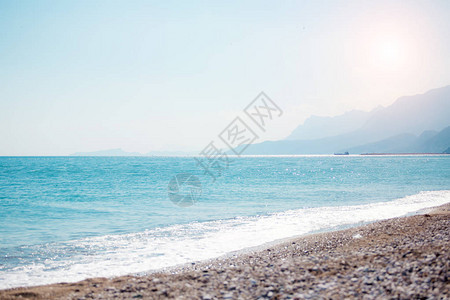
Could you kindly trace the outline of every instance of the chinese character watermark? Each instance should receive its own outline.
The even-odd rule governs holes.
[[[246,118],[252,120],[253,127],[248,125],[243,118],[238,116],[217,136],[234,154],[238,156],[242,155],[247,148],[259,139],[257,131],[265,132],[268,123],[283,114],[279,106],[262,91],[243,111]],[[170,200],[175,204],[182,207],[194,205],[202,192],[200,180],[195,176],[189,173],[182,173],[173,177],[169,183],[168,190]],[[229,166],[230,160],[225,151],[217,147],[214,139],[195,158],[197,165],[203,169],[205,175],[208,175],[215,182]],[[181,191],[186,188],[188,191]]]
[[[219,135],[219,137],[229,148],[232,151],[237,155],[241,155],[252,143],[258,139],[257,135],[240,117],[236,117]]]
[[[199,166],[203,169],[205,173],[212,177],[215,182],[216,178],[221,176],[223,171],[229,166],[229,159],[227,155],[220,149],[215,146],[214,142],[210,142],[200,153],[200,157],[195,157],[198,166]]]
[[[168,188],[168,192],[170,200],[175,204],[182,207],[187,207],[193,205],[201,195],[202,191],[201,187],[201,183],[197,176],[193,175],[189,173],[181,173],[173,177],[169,183]]]
[[[254,122],[255,122],[260,129],[265,132],[266,121],[271,120],[275,117],[280,117],[283,113],[276,103],[271,100],[264,92],[261,92],[244,110],[247,116]]]

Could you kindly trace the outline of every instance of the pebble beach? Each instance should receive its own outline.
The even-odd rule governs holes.
[[[94,278],[75,283],[62,283],[35,287],[10,289],[0,291],[0,299],[164,299],[168,298],[181,299],[334,299],[347,298],[372,299],[450,299],[450,203],[421,214],[381,221],[354,228],[293,238],[211,260],[191,264],[141,276],[125,276],[113,278]]]

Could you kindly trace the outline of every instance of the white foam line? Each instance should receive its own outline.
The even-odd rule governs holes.
[[[428,191],[387,202],[350,206],[308,208],[288,211],[260,217],[243,217],[235,219],[178,225],[150,230],[144,232],[124,235],[110,235],[73,241],[64,243],[64,247],[55,244],[55,248],[61,247],[61,255],[67,255],[68,259],[58,261],[50,259],[5,271],[0,271],[0,288],[46,284],[60,282],[73,282],[92,277],[108,277],[143,272],[216,257],[235,251],[264,244],[276,240],[301,235],[320,230],[402,216],[416,211],[450,202],[450,189],[441,191]],[[86,250],[90,255],[68,256],[74,247]]]

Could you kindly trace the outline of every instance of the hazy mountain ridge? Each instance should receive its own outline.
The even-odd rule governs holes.
[[[439,132],[431,131],[426,131],[419,136],[416,136],[412,134],[401,134],[373,143],[351,148],[345,148],[345,151],[358,154],[363,153],[444,153],[450,144],[450,126]]]
[[[383,108],[378,106],[377,108],[369,112],[358,110],[353,110],[334,117],[324,116],[316,116],[314,115],[310,117],[302,124],[297,127],[285,140],[304,140],[325,138],[347,133],[352,132],[356,128],[362,127],[376,111]]]
[[[450,125],[440,132],[425,141],[422,142],[417,149],[418,152],[439,152],[437,153],[445,152],[446,150],[450,145]]]
[[[347,151],[352,154],[371,153],[410,153],[414,152],[441,153],[450,147],[450,85],[442,88],[431,90],[423,94],[413,96],[401,97],[391,105],[387,107],[379,107],[369,112],[355,110],[335,117],[322,117],[312,116],[294,130],[287,139],[276,141],[268,141],[251,145],[243,154],[269,155],[320,154],[330,154]],[[172,151],[153,151],[145,154],[137,152],[127,152],[120,149],[113,149],[100,151],[74,153],[73,156],[175,156],[194,155],[194,152]],[[302,139],[291,139],[298,136],[311,137]],[[336,131],[340,133],[333,136],[328,136]],[[243,146],[237,148],[238,153]]]
[[[412,96],[402,97],[389,106],[376,112],[366,123],[361,129],[366,132],[374,135],[383,136],[380,132],[388,132],[390,136],[405,133],[411,133],[417,135],[421,134],[427,130],[441,130],[450,125],[450,86],[431,90],[423,94]]]
[[[269,141],[252,145],[246,150],[244,154],[331,154],[335,152],[348,151],[352,153],[375,152],[391,152],[395,153],[414,152],[433,152],[444,147],[440,152],[450,146],[450,140],[443,129],[450,125],[450,86],[431,90],[423,94],[401,97],[390,106],[376,109],[371,112],[359,114],[353,111],[336,117],[330,118],[321,117],[320,122],[314,121],[319,117],[313,117],[311,122],[307,120],[303,125],[296,128],[287,140]],[[356,124],[364,120],[367,117],[362,126],[351,131],[329,137],[324,137],[318,133],[315,138],[298,140],[292,140],[291,137],[300,135],[307,136],[312,136],[322,127],[339,125],[339,130],[345,129],[346,124]],[[442,135],[434,135],[435,141],[431,139],[432,132],[443,131]],[[432,146],[426,146],[424,141],[431,137],[428,141]],[[324,129],[325,133],[331,132],[331,129]],[[311,132],[306,134],[308,127]],[[350,121],[345,121],[348,116]],[[370,149],[377,149],[371,152]]]
[[[125,151],[120,148],[116,148],[118,149],[113,149],[103,150],[88,152],[77,152],[70,155],[73,156],[182,156],[193,155],[194,153],[195,152],[173,151],[151,151],[147,153],[133,152],[129,152]]]

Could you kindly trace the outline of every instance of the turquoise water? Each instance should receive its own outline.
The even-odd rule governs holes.
[[[250,157],[234,158],[221,177],[214,182],[196,165],[196,161],[189,157],[0,157],[0,287],[40,284],[61,281],[72,281],[94,276],[111,276],[144,271],[184,262],[216,256],[235,249],[226,245],[242,236],[243,241],[234,245],[241,248],[292,235],[405,214],[414,210],[450,201],[450,156],[297,156],[293,157]],[[202,183],[202,195],[193,206],[183,208],[176,205],[168,199],[168,183],[175,174],[187,172],[196,175]]]

